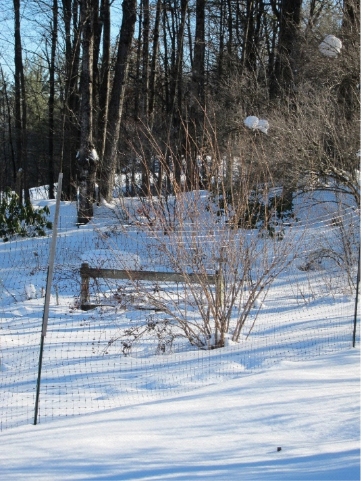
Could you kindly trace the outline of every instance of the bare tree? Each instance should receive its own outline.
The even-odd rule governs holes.
[[[350,121],[357,120],[358,116],[358,110],[354,107],[359,103],[360,95],[359,86],[360,80],[360,0],[345,0],[343,4],[343,17],[341,33],[342,34],[344,55],[346,61],[342,64],[345,71],[339,87],[340,107],[343,112],[346,119]]]
[[[102,161],[100,176],[100,194],[104,199],[109,200],[112,196],[114,182],[114,178],[117,164],[117,155],[121,121],[130,56],[136,20],[136,0],[124,0],[122,4],[123,15],[122,20],[122,25],[120,31],[118,48],[116,62],[114,68],[113,88],[111,92],[108,112],[107,127],[107,135],[106,139],[104,157]]]
[[[271,2],[275,13],[279,20],[279,36],[277,48],[277,55],[274,68],[270,82],[270,95],[274,97],[285,94],[288,95],[293,91],[295,64],[298,57],[298,51],[300,39],[299,36],[299,30],[301,22],[302,4],[302,0],[281,0],[279,9],[275,1]]]
[[[110,0],[102,0],[100,17],[103,25],[102,59],[99,83],[99,95],[98,118],[97,128],[98,132],[98,151],[101,159],[103,159],[106,140],[106,132],[110,90],[110,81],[111,59],[110,51],[111,49],[111,34],[110,11]]]
[[[51,34],[51,50],[49,70],[49,94],[48,107],[49,135],[48,145],[49,149],[48,170],[49,198],[53,199],[55,198],[54,191],[54,131],[55,126],[54,117],[55,95],[55,76],[56,54],[58,31],[58,0],[53,0],[53,18]]]
[[[79,144],[79,126],[78,122],[79,100],[79,72],[81,36],[81,32],[79,22],[79,13],[80,3],[73,0],[62,0],[62,13],[65,49],[64,56],[63,89],[63,107],[61,127],[61,161],[60,170],[63,171],[63,198],[68,199],[73,199],[76,193],[75,186],[75,179],[76,177],[74,157]]]
[[[193,126],[191,134],[197,142],[197,147],[194,151],[195,160],[199,152],[197,151],[202,151],[203,140],[202,136],[204,127],[205,97],[205,51],[206,47],[205,42],[205,0],[198,0],[196,3],[196,24],[195,31],[194,52],[192,64],[191,87],[191,102],[189,116],[192,127]]]
[[[11,108],[11,104],[8,93],[8,83],[5,77],[3,69],[1,67],[1,77],[3,92],[3,118],[4,126],[8,126],[3,131],[6,141],[4,139],[4,164],[3,168],[5,172],[5,181],[2,188],[4,189],[10,185],[15,185],[17,171],[14,147],[13,142],[13,122]],[[10,158],[8,164],[7,159],[8,154]],[[6,153],[9,148],[9,154]]]
[[[149,103],[148,107],[149,115],[149,123],[152,130],[154,120],[155,108],[156,86],[156,76],[159,47],[160,28],[161,12],[162,0],[157,0],[155,18],[153,31],[152,52],[150,69],[149,82]]]
[[[20,0],[13,0],[14,10],[14,18],[15,26],[14,30],[15,38],[15,128],[16,152],[18,161],[17,182],[17,187],[20,203],[23,198],[23,190],[26,201],[29,198],[28,182],[27,173],[28,169],[27,160],[27,148],[26,144],[27,138],[27,110],[24,68],[22,54],[22,47],[20,21]]]
[[[98,157],[93,144],[93,54],[94,34],[93,21],[94,9],[97,5],[97,0],[82,0],[81,5],[82,46],[81,98],[80,113],[81,132],[80,139],[80,148],[77,156],[78,168],[79,199],[78,212],[78,223],[82,224],[88,222],[93,215],[93,209],[95,180]]]

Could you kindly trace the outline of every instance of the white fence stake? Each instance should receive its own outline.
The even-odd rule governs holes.
[[[34,416],[34,425],[38,424],[37,423],[40,388],[40,387],[44,340],[46,334],[48,322],[51,287],[53,275],[55,254],[57,235],[59,213],[63,174],[60,172],[58,179],[58,186],[56,200],[56,207],[53,225],[51,244],[49,257],[49,261],[47,277],[45,300],[44,306],[42,327],[40,347],[37,383]]]

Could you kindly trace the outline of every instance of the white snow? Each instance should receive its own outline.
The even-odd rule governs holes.
[[[267,134],[269,127],[269,122],[267,120],[263,119],[259,119],[259,121],[256,128],[266,134]]]
[[[226,349],[203,352],[181,352],[176,355],[150,357],[150,347],[138,351],[139,357],[122,357],[119,352],[101,353],[97,345],[107,345],[106,331],[136,320],[135,311],[119,309],[114,326],[101,309],[84,312],[74,307],[74,289],[79,289],[79,265],[83,261],[113,268],[113,261],[140,265],[142,258],[137,247],[141,234],[135,233],[127,250],[118,249],[116,244],[107,252],[98,245],[94,230],[112,239],[112,232],[103,216],[106,206],[95,207],[95,223],[77,228],[75,204],[62,202],[61,208],[55,283],[59,289],[59,304],[52,298],[48,331],[45,341],[39,424],[32,425],[43,299],[28,296],[24,301],[24,288],[45,285],[45,270],[41,268],[47,259],[49,239],[22,239],[17,243],[0,243],[0,270],[3,290],[0,302],[0,480],[87,480],[164,481],[168,480],[247,481],[349,481],[360,480],[360,347],[352,348],[349,311],[353,311],[354,299],[348,294],[336,293],[334,299],[326,301],[318,288],[325,289],[325,280],[318,271],[311,272],[309,280],[315,289],[310,296],[304,273],[296,268],[291,277],[282,278],[270,292],[284,295],[282,306],[269,298],[254,302],[260,310],[260,321],[254,338],[250,337],[251,349],[244,351],[227,336]],[[305,344],[305,352],[299,357],[291,354],[296,343],[302,343],[319,325],[321,334]],[[74,280],[64,277],[62,265],[74,262]],[[281,351],[276,350],[278,335],[285,332],[285,345]],[[39,200],[43,206],[46,202],[54,214],[54,201]],[[316,229],[321,221],[314,216],[311,229]],[[328,213],[321,234],[326,237]],[[306,239],[315,250],[315,236]],[[9,261],[17,256],[17,267]],[[323,351],[323,343],[327,340],[329,347]],[[292,297],[293,291],[297,298],[296,305]],[[337,336],[329,340],[331,331]]]
[[[255,116],[249,116],[245,118],[244,123],[249,129],[256,129],[259,121],[259,118]]]
[[[340,39],[333,35],[326,35],[322,42],[319,45],[319,50],[321,54],[328,57],[333,58],[337,57],[338,55],[341,51],[342,47],[342,43]]]
[[[33,299],[35,299],[37,295],[36,288],[34,285],[35,284],[25,284],[24,289],[25,289],[26,297],[28,300]]]
[[[80,417],[58,420],[42,425],[13,428],[0,434],[1,462],[1,479],[8,480],[137,480],[148,481],[155,480],[274,481],[360,480],[359,365],[359,350],[352,349],[346,352],[320,357],[307,362],[284,362],[271,369],[199,389],[193,392],[166,399],[158,399]]]
[[[258,117],[254,116],[247,116],[244,121],[244,125],[248,128],[252,130],[259,130],[264,133],[267,134],[269,127],[269,122],[265,119],[259,119]]]
[[[95,148],[91,149],[89,156],[90,159],[94,161],[98,161],[99,159],[99,157],[95,149],[93,149]]]

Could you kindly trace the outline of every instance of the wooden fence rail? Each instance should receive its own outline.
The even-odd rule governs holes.
[[[81,284],[81,292],[80,301],[82,310],[88,310],[97,307],[95,304],[90,304],[89,283],[90,278],[94,279],[99,278],[120,279],[135,281],[139,280],[160,282],[189,283],[199,284],[206,281],[208,284],[213,285],[220,286],[220,291],[219,295],[221,295],[221,279],[218,273],[214,274],[179,273],[151,271],[131,270],[124,270],[108,269],[94,268],[90,267],[88,263],[82,263],[80,268]]]

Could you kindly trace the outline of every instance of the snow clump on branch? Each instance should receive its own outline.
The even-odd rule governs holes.
[[[269,127],[269,123],[267,120],[263,119],[259,119],[258,117],[254,116],[248,116],[244,121],[244,125],[248,128],[252,130],[259,130],[264,133],[267,134]]]
[[[319,45],[319,50],[321,54],[328,57],[333,58],[337,57],[340,52],[342,48],[342,44],[341,40],[333,35],[327,35]]]

